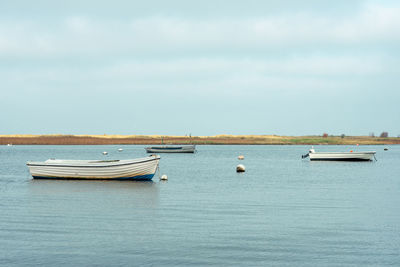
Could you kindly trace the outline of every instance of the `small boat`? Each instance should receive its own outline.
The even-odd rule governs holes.
[[[156,155],[152,155],[148,157],[135,159],[117,160],[72,160],[50,159],[43,162],[26,162],[33,179],[72,179],[105,180],[151,180],[156,172],[159,162],[160,156]]]
[[[194,153],[195,151],[195,145],[174,146],[167,146],[163,145],[165,146],[160,146],[146,147],[145,149],[147,153]]]
[[[302,155],[302,158],[310,157],[310,160],[328,161],[370,161],[374,158],[375,158],[376,151],[354,152],[352,151],[348,152],[315,152],[314,148],[311,148],[308,154],[304,155]]]

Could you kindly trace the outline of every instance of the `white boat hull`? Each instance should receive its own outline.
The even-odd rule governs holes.
[[[309,153],[310,160],[323,160],[342,161],[371,161],[373,158],[376,152],[374,151],[370,151],[366,152],[319,152]]]
[[[195,151],[195,145],[187,145],[183,146],[162,146],[146,147],[145,149],[147,153],[194,153]]]
[[[151,180],[156,172],[160,157],[155,155],[145,158],[126,160],[48,160],[44,162],[28,162],[27,165],[33,178],[38,179],[80,179],[103,180]]]

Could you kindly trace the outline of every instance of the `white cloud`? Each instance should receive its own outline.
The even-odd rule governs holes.
[[[373,41],[379,42],[390,41],[400,41],[400,7],[391,7],[391,8],[378,5],[373,5],[371,4],[366,6],[362,12],[354,18],[350,18],[340,21],[333,29],[332,34],[337,40],[341,40],[359,43]]]
[[[329,90],[334,89],[338,91],[356,87],[369,78],[393,72],[397,67],[390,54],[379,47],[353,54],[341,51],[341,46],[350,46],[356,51],[360,45],[373,45],[382,41],[398,45],[400,24],[399,8],[368,5],[358,13],[346,18],[324,17],[313,14],[292,14],[250,19],[195,20],[163,17],[151,17],[126,21],[101,21],[84,17],[72,16],[52,25],[30,22],[0,22],[0,57],[13,61],[17,57],[23,65],[12,68],[0,63],[0,79],[11,88],[26,88],[27,83],[42,88],[58,86],[82,88],[109,88],[113,86],[119,90],[161,90],[180,91],[189,90],[195,93],[256,93],[262,91],[284,90],[288,92]],[[321,52],[309,52],[296,51],[297,47],[317,47]],[[23,64],[31,59],[44,65],[33,68]],[[323,49],[324,45],[333,46],[331,54]],[[78,66],[69,64],[69,62],[84,62]],[[99,64],[89,62],[93,60],[101,59]],[[275,57],[274,51],[282,52]],[[258,51],[255,55],[251,54],[254,49]]]
[[[367,5],[358,13],[346,18],[325,17],[315,14],[288,14],[250,19],[243,18],[233,19],[218,19],[195,20],[163,17],[151,17],[126,21],[119,20],[105,21],[73,16],[49,25],[44,23],[4,21],[0,22],[0,56],[61,56],[96,54],[109,55],[132,53],[150,53],[156,51],[174,52],[178,54],[184,51],[207,51],[222,52],[228,49],[245,52],[252,49],[262,50],[268,47],[288,47],[320,45],[338,45],[367,44],[377,42],[398,42],[400,37],[400,8],[375,5]]]
[[[209,94],[222,95],[227,94],[231,96],[248,94],[255,95],[261,92],[286,92],[291,94],[332,90],[338,93],[357,87],[354,83],[378,76],[386,69],[380,58],[368,57],[370,58],[319,56],[300,57],[277,60],[241,59],[217,59],[211,58],[189,59],[181,59],[165,61],[127,61],[88,67],[84,71],[80,68],[72,68],[67,66],[57,67],[52,66],[25,70],[22,74],[20,70],[10,69],[0,72],[0,78],[5,86],[31,91],[40,88],[45,90],[57,88],[59,90],[109,91],[112,87],[113,92],[135,91],[139,92],[144,90],[157,92],[164,91],[172,94],[181,93],[195,95],[205,95]],[[348,80],[347,76],[353,78]]]
[[[90,34],[95,31],[96,27],[95,26],[97,25],[91,25],[91,23],[87,18],[81,17],[70,17],[65,20],[65,29],[73,33],[80,34]]]
[[[197,73],[204,75],[211,75],[216,72],[227,73],[237,72],[242,74],[249,73],[272,74],[289,75],[293,74],[302,75],[360,75],[379,74],[384,68],[380,58],[372,57],[364,57],[360,58],[353,56],[344,57],[328,56],[313,56],[311,57],[299,57],[276,60],[243,59],[212,59],[208,58],[198,59],[185,59],[169,61],[160,61],[134,62],[119,63],[107,68],[105,72],[115,75],[120,75],[129,76],[133,75],[146,76],[163,75],[168,76],[185,74],[185,75]]]

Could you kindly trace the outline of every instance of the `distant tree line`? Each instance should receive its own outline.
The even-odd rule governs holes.
[[[381,138],[385,138],[389,137],[389,136],[388,132],[385,131],[381,133],[380,136]],[[368,135],[371,137],[375,137],[375,136],[374,132],[372,132]]]
[[[381,138],[385,138],[389,137],[389,136],[388,132],[385,131],[381,133],[379,137]],[[323,138],[327,138],[329,136],[328,133],[323,133],[322,136]],[[375,137],[375,136],[374,132],[370,132],[369,135],[371,137]],[[340,137],[343,138],[345,137],[345,134],[341,134]],[[400,137],[400,135],[397,136]],[[333,136],[332,134],[331,136]]]
[[[380,136],[380,137],[385,138],[389,137],[388,136],[388,132],[382,132]]]

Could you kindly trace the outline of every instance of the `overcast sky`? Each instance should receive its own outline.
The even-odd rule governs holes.
[[[392,136],[400,135],[400,1],[288,1],[227,1],[213,0],[191,1],[182,0],[156,1],[83,1],[79,0],[59,1],[15,1],[0,1],[0,134],[153,134],[176,135],[258,134],[299,135],[328,133],[332,134],[365,135],[387,131]]]

